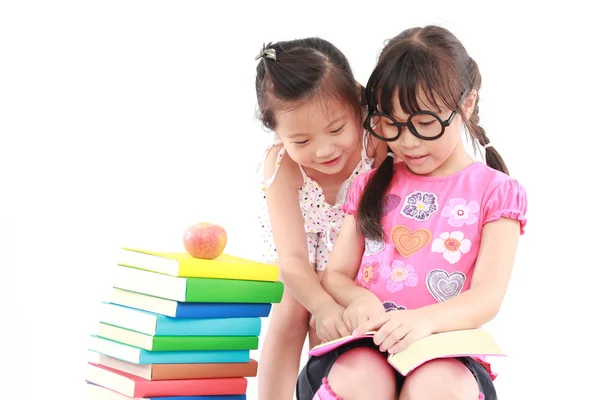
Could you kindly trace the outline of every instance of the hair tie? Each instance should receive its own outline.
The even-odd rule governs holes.
[[[395,159],[395,157],[396,157],[394,153],[390,151],[387,152],[387,157],[392,157],[390,158]]]
[[[482,147],[485,149],[490,148],[488,147],[492,147],[492,143],[490,142],[486,144]]]
[[[261,50],[257,56],[256,55],[255,60],[257,60],[264,57],[264,58],[268,58],[276,61],[276,53],[275,49],[271,48],[266,48],[265,44],[263,44],[263,46]]]

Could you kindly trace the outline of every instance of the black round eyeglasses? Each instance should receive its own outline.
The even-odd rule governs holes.
[[[444,134],[445,130],[452,122],[457,113],[454,109],[448,119],[442,120],[436,113],[426,110],[420,110],[411,114],[405,123],[398,122],[391,116],[384,113],[374,112],[369,114],[364,122],[364,127],[368,132],[382,141],[391,142],[397,140],[400,136],[403,127],[407,127],[411,133],[420,139],[429,141],[438,139]]]

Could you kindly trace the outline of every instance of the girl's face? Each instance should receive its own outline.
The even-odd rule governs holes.
[[[320,101],[309,101],[299,107],[277,113],[277,133],[290,157],[301,166],[311,168],[325,174],[335,174],[343,172],[348,162],[355,158],[356,150],[360,151],[360,141],[362,137],[362,127],[352,108],[334,99],[324,99]]]
[[[464,148],[461,138],[461,128],[463,120],[459,109],[457,114],[453,119],[450,125],[445,128],[444,133],[440,138],[430,141],[421,139],[412,134],[406,126],[402,128],[400,136],[397,140],[388,143],[389,147],[393,151],[397,158],[404,162],[411,171],[417,174],[427,176],[439,176],[453,173],[461,169],[470,163],[470,158]],[[419,105],[421,110],[428,110],[437,114],[443,122],[449,119],[453,111],[443,106],[432,105],[420,100]],[[392,117],[399,122],[406,122],[410,115],[402,111],[397,94],[394,95]],[[474,92],[463,102],[463,109],[467,118],[471,115],[476,94]],[[425,126],[432,122],[422,118],[420,120]],[[420,92],[418,99],[427,99]],[[434,120],[433,116],[428,119]]]

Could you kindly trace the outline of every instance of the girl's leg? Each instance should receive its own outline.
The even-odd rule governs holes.
[[[400,394],[399,400],[480,400],[479,387],[473,373],[462,363],[458,360],[453,358],[438,359],[427,362],[408,375],[404,381]]]
[[[327,399],[360,400],[396,400],[397,393],[395,372],[381,353],[373,349],[364,347],[359,347],[348,351],[340,356],[333,365],[328,376],[314,399],[322,398]]]
[[[295,298],[291,292],[285,288],[281,302],[273,305],[269,326],[260,354],[258,374],[258,398],[262,400],[290,400],[294,398],[294,393],[299,367],[301,352],[307,335],[308,323],[308,312]]]

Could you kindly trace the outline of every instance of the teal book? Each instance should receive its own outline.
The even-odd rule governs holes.
[[[283,293],[283,282],[278,282],[223,279],[179,277],[161,274],[154,272],[117,265],[113,280],[113,287],[163,298],[185,302],[239,303],[280,303]]]
[[[249,362],[250,358],[250,350],[204,350],[182,351],[151,351],[121,343],[94,335],[90,335],[88,347],[90,351],[109,356],[125,361],[136,364],[173,364],[196,363],[224,363]]]
[[[116,304],[103,302],[100,309],[100,322],[120,327],[149,335],[162,336],[259,336],[261,329],[261,319],[257,317],[251,318],[175,318]]]

